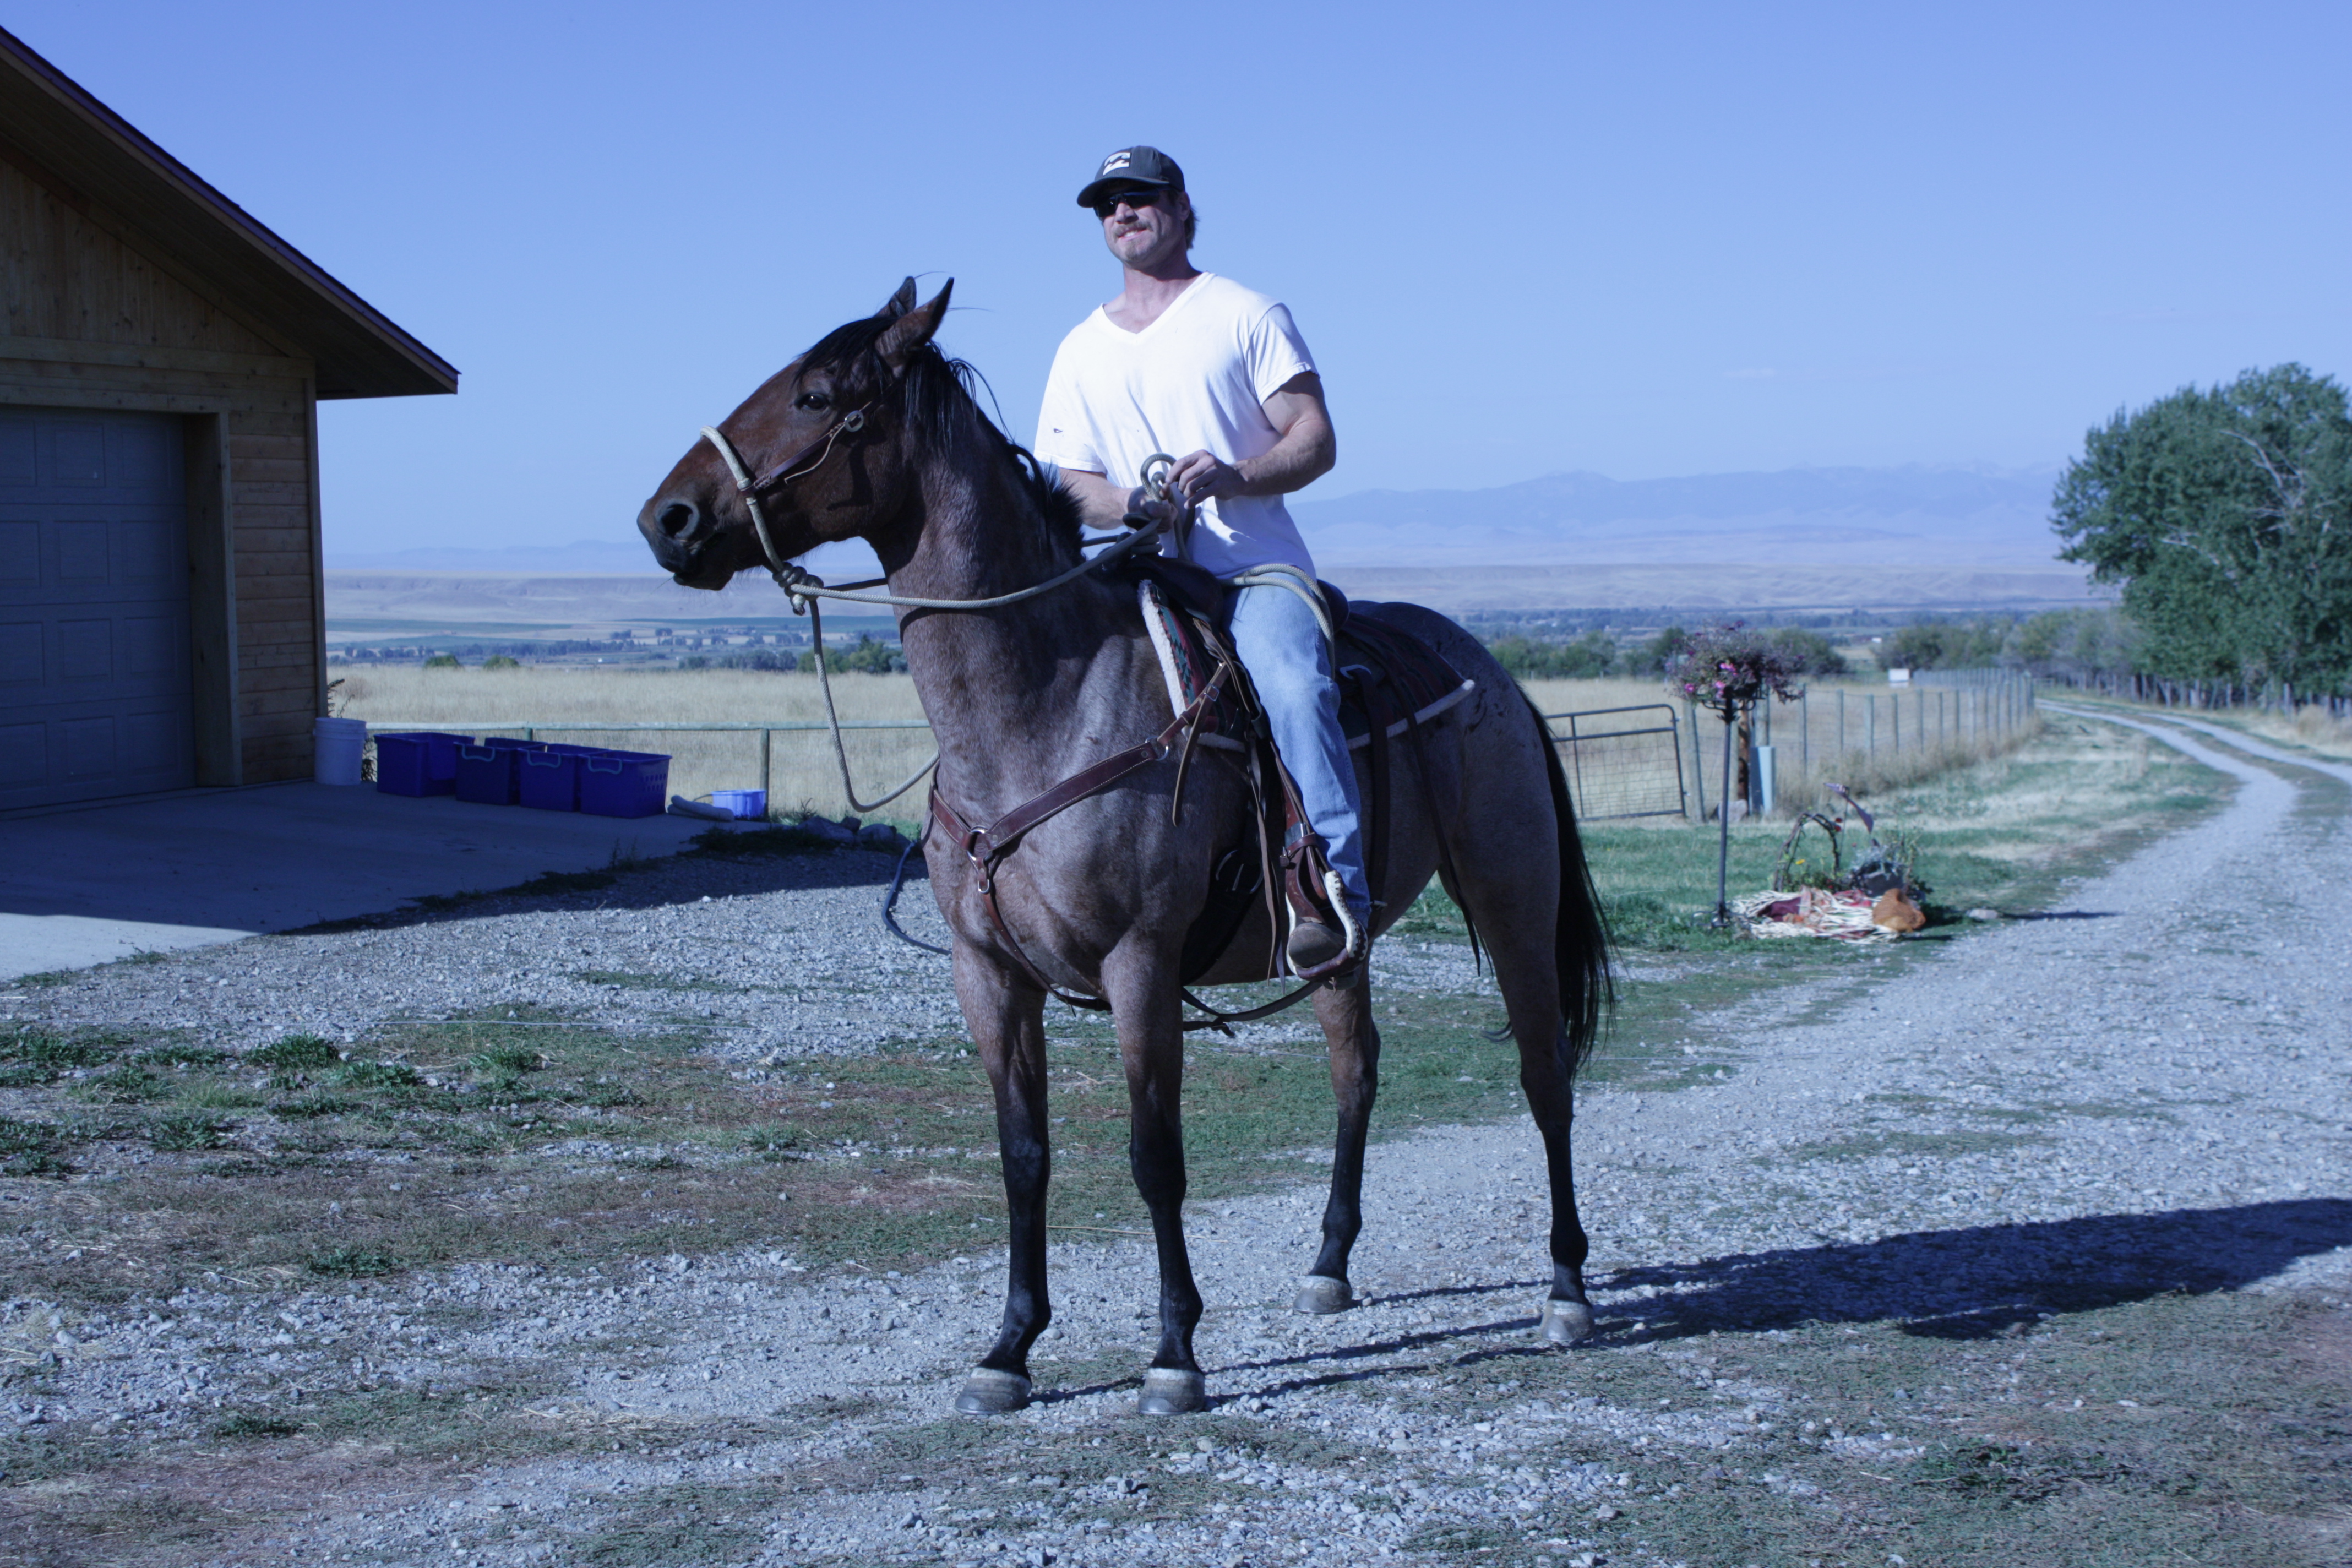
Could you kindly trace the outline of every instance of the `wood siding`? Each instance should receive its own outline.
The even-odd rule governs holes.
[[[310,726],[324,696],[313,368],[173,276],[120,237],[127,230],[0,144],[0,404],[150,410],[188,415],[216,446],[221,520],[191,534],[226,547],[193,574],[197,660],[200,721],[209,702],[224,732],[198,752],[209,784],[252,783],[307,776],[311,767]]]

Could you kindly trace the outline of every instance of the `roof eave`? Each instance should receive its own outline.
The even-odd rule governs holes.
[[[47,169],[160,244],[235,312],[268,325],[273,336],[298,343],[314,363],[318,397],[345,398],[456,393],[458,371],[180,163],[11,34],[0,29],[0,132]]]

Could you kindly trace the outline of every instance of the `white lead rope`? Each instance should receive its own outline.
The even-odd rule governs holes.
[[[782,558],[775,548],[752,476],[730,439],[715,426],[703,426],[699,432],[721,456],[750,513],[773,577],[797,612],[810,615],[815,658],[829,730],[846,801],[862,816],[903,795],[938,765],[940,752],[890,792],[869,803],[857,798],[829,679],[818,600],[827,598],[847,603],[945,610],[976,610],[1011,605],[1047,593],[1120,557],[1160,534],[1166,525],[1160,520],[1147,520],[1097,555],[1049,581],[1003,595],[970,600],[929,599],[829,588],[810,574]],[[863,428],[863,410],[845,415],[827,436],[818,464],[828,457],[838,436]],[[1155,454],[1143,464],[1148,481],[1154,462],[1174,463],[1166,454]],[[1165,474],[1155,488],[1166,497]]]

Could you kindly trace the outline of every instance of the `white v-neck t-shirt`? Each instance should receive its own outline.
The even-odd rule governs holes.
[[[1263,454],[1280,437],[1261,406],[1265,399],[1295,377],[1316,367],[1285,305],[1224,278],[1202,272],[1146,329],[1131,332],[1115,324],[1099,307],[1066,336],[1056,353],[1045,388],[1034,449],[1039,459],[1068,468],[1102,473],[1121,490],[1140,484],[1143,462],[1155,452],[1179,458],[1204,449],[1230,465]],[[1214,498],[1198,508],[1186,552],[1192,561],[1222,575],[1279,561],[1313,571],[1312,559],[1279,495]],[[1171,538],[1161,548],[1176,552]]]

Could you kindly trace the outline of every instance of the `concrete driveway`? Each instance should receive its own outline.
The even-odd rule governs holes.
[[[101,963],[145,951],[176,950],[391,910],[422,896],[509,888],[546,872],[598,869],[621,858],[672,855],[711,824],[667,816],[624,819],[383,795],[371,786],[332,787],[304,782],[87,807],[0,820],[0,979]]]

